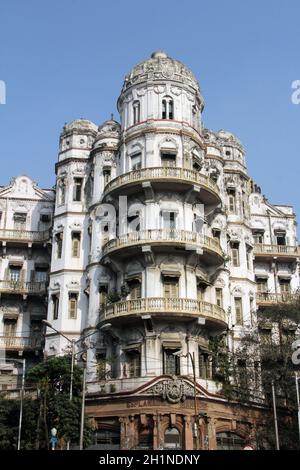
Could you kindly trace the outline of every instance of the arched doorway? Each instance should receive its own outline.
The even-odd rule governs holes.
[[[217,450],[242,450],[245,444],[245,440],[242,437],[235,433],[231,432],[220,432],[216,434],[217,442]]]
[[[164,436],[164,449],[181,449],[181,438],[180,433],[177,428],[173,427],[170,427],[166,429]]]

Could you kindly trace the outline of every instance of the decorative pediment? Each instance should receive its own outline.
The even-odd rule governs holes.
[[[171,377],[169,378],[161,378],[149,385],[147,385],[138,390],[137,395],[159,396],[164,401],[166,401],[172,404],[183,402],[188,398],[194,398],[194,386],[193,382],[186,378]],[[196,387],[196,396],[199,398],[203,397],[208,397],[209,394],[197,384]]]
[[[54,193],[47,192],[37,187],[36,183],[30,178],[22,175],[11,180],[9,185],[1,189],[0,193],[0,197],[7,197],[23,199],[40,200],[47,200],[52,201],[54,198]]]

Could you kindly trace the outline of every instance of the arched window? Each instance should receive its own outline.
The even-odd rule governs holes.
[[[164,436],[164,449],[181,449],[181,439],[180,434],[177,428],[173,427],[171,427],[166,429]]]
[[[59,184],[59,199],[58,204],[61,205],[65,204],[66,186],[66,184],[65,179],[62,179]]]
[[[162,101],[162,119],[173,119],[174,117],[174,107],[173,100],[172,98],[167,96],[168,97],[164,97]]]
[[[134,101],[133,104],[133,123],[136,124],[140,122],[140,102],[138,101]]]

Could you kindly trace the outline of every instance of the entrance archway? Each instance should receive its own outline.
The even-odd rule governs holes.
[[[245,440],[239,435],[235,433],[231,432],[220,432],[216,434],[217,440],[217,450],[242,450],[245,444]]]

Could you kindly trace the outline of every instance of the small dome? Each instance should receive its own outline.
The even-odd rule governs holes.
[[[164,59],[168,57],[166,53],[163,51],[155,51],[157,52],[153,52],[151,55],[151,58],[162,58]]]
[[[135,66],[126,77],[124,83],[122,93],[132,86],[144,82],[164,81],[168,80],[190,86],[201,95],[199,85],[193,73],[181,62],[170,57],[163,51],[157,51],[152,53],[151,57],[148,59]]]
[[[243,151],[243,148],[241,143],[237,137],[233,134],[230,132],[229,132],[222,129],[217,133],[218,140],[219,138],[221,145],[230,145],[235,146],[239,148]]]
[[[120,132],[120,124],[116,121],[112,119],[106,121],[101,125],[98,128],[98,135],[101,134],[119,134]]]
[[[97,127],[95,124],[88,120],[81,118],[82,119],[77,119],[69,123],[64,125],[62,132],[62,134],[72,132],[72,131],[83,132],[83,133],[89,131],[97,132]]]
[[[102,139],[109,138],[116,138],[118,139],[120,135],[120,131],[121,127],[119,123],[116,121],[112,119],[106,121],[101,125],[98,128],[97,134],[94,145],[96,144],[96,142]]]

